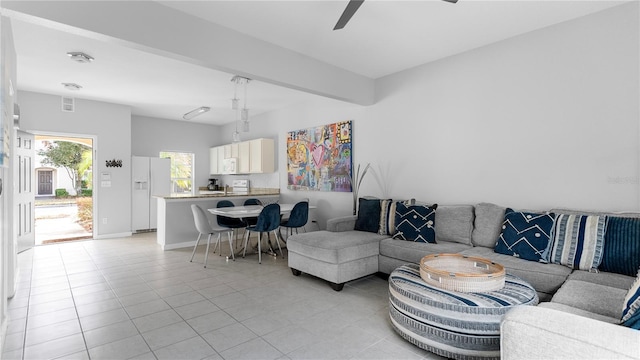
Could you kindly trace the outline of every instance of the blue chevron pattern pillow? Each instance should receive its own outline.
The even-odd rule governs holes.
[[[435,236],[435,215],[437,204],[429,206],[425,205],[406,205],[401,202],[397,202],[395,215],[396,231],[392,238],[396,239],[427,243],[436,243]]]
[[[547,263],[548,261],[545,255],[550,239],[555,217],[553,213],[540,213],[517,212],[512,209],[507,208],[505,212],[505,216],[501,232],[497,241],[494,251],[498,253],[515,256],[526,260]]]

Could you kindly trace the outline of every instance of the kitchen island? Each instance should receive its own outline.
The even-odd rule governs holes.
[[[222,200],[228,200],[232,202],[236,205],[242,205],[247,198],[257,198],[266,204],[279,201],[279,189],[252,189],[248,192],[240,193],[231,192],[226,194],[224,192],[211,194],[186,195],[156,196],[158,200],[158,206],[157,243],[162,246],[162,250],[168,250],[194,246],[198,233],[196,229],[191,209],[191,204],[196,204],[203,208],[209,217],[212,224],[216,224],[216,218],[207,211],[208,208],[215,208],[218,202]]]

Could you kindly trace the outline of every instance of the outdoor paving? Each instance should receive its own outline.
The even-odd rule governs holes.
[[[85,230],[82,226],[77,223],[77,204],[72,204],[35,206],[35,244],[39,245],[47,241],[66,239],[74,239],[92,237],[92,233]]]

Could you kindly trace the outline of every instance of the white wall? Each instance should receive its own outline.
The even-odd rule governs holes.
[[[132,155],[158,157],[160,151],[190,152],[195,154],[195,188],[207,186],[209,176],[209,148],[221,144],[220,126],[208,125],[183,121],[176,121],[138,116],[133,116],[131,125],[132,139]]]
[[[369,109],[367,121],[373,123],[356,133],[358,154],[367,153],[366,160],[383,166],[402,180],[391,195],[401,197],[418,197],[426,201],[441,203],[470,203],[487,201],[509,206],[542,209],[554,206],[608,210],[638,210],[639,114],[639,46],[638,3],[634,2],[572,21],[553,26],[377,80],[377,103]],[[378,146],[391,140],[393,147]]]
[[[94,185],[94,198],[97,203],[97,208],[94,214],[94,224],[97,238],[119,236],[130,234],[131,228],[131,109],[127,106],[75,98],[75,112],[61,112],[61,97],[24,91],[19,92],[22,120],[21,129],[28,132],[61,134],[70,135],[74,134],[95,136],[97,141],[93,144],[97,154],[94,164],[94,172],[98,177]],[[111,187],[100,186],[100,173],[110,173]],[[123,167],[106,167],[106,160],[122,159]]]
[[[252,118],[252,132],[245,137],[277,137],[281,198],[288,201],[309,197],[312,203],[319,204],[318,219],[322,228],[327,218],[351,213],[351,194],[287,190],[285,142],[287,131],[344,120],[354,120],[354,163],[371,163],[373,170],[364,181],[360,194],[396,198],[410,198],[443,204],[491,202],[516,208],[543,209],[562,207],[611,211],[640,210],[639,171],[640,154],[638,3],[631,3],[596,14],[526,34],[377,80],[377,104],[363,107],[325,99]],[[225,127],[224,132],[231,134],[231,127]]]

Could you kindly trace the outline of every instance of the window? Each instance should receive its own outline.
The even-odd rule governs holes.
[[[159,153],[161,158],[171,158],[171,170],[172,194],[182,194],[193,193],[194,171],[193,172],[194,154],[192,153],[172,152],[164,151]]]

